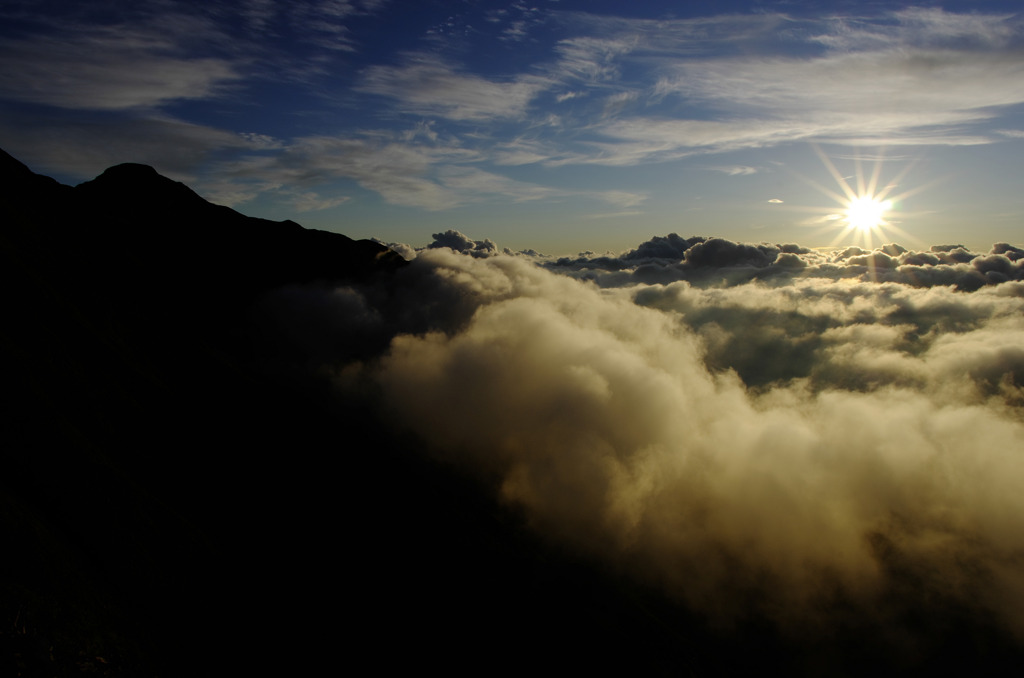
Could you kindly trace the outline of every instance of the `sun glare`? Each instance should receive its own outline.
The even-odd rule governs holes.
[[[861,195],[849,201],[845,214],[845,219],[848,224],[859,231],[872,231],[886,224],[885,217],[886,212],[892,208],[892,201],[880,199],[870,195]]]
[[[853,157],[854,169],[852,176],[844,176],[828,156],[819,147],[813,146],[835,183],[836,190],[808,178],[808,182],[836,201],[838,209],[829,207],[825,213],[810,223],[826,224],[825,229],[840,228],[830,245],[835,246],[845,241],[871,249],[888,239],[914,240],[911,236],[902,230],[898,225],[905,213],[899,212],[903,199],[925,187],[918,187],[912,190],[902,190],[895,194],[914,162],[907,163],[897,175],[888,181],[882,181],[883,164],[890,161],[904,161],[906,158],[891,158],[879,153],[873,157],[874,165],[870,172],[866,172],[863,162],[865,158],[859,154]]]

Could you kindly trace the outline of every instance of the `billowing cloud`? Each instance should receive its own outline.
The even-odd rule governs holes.
[[[373,381],[389,417],[425,440],[435,456],[483,478],[501,500],[523,511],[533,529],[660,588],[689,608],[723,626],[766,619],[778,633],[824,649],[845,633],[873,642],[876,651],[906,662],[940,649],[954,629],[975,628],[1024,645],[1020,556],[1024,538],[1023,355],[1018,342],[1024,327],[1024,282],[1003,282],[968,293],[945,287],[799,276],[705,287],[679,282],[605,289],[545,269],[524,256],[463,256],[497,248],[449,230],[398,276],[411,297],[394,308],[398,295],[349,288],[331,304],[358,312],[346,333],[390,324],[388,348],[371,361],[333,363],[339,389],[359,389]],[[675,257],[716,268],[765,266],[772,248],[670,235],[631,251],[632,265]],[[787,244],[776,252],[824,267],[825,256]]]
[[[918,287],[951,286],[961,290],[971,290],[1004,282],[1024,280],[1024,267],[1019,249],[1006,243],[996,243],[988,254],[973,253],[958,245],[934,246],[927,251],[913,251],[894,243],[868,250],[855,246],[839,249],[810,249],[792,243],[778,244],[763,243],[755,245],[736,243],[725,239],[696,237],[687,239],[671,234],[665,237],[657,236],[635,249],[619,255],[564,257],[544,263],[548,267],[610,288],[638,283],[687,281],[699,285],[715,284],[726,280],[737,283],[755,280],[783,282],[793,277],[892,282]]]
[[[442,233],[433,234],[433,241],[426,248],[431,249],[447,248],[453,251],[477,257],[489,257],[498,253],[497,245],[489,239],[478,241],[474,240],[452,228]]]

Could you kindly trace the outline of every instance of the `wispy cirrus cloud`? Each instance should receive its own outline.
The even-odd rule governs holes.
[[[232,178],[243,179],[247,176],[286,186],[310,187],[340,178],[351,179],[364,188],[376,192],[388,202],[434,210],[444,209],[462,203],[457,194],[435,179],[435,168],[440,165],[469,161],[477,157],[473,151],[451,146],[406,143],[388,136],[372,136],[360,137],[309,137],[297,139],[280,154],[261,158],[258,166],[226,165],[223,171]]]
[[[382,95],[396,100],[401,111],[423,115],[434,115],[458,121],[464,121],[523,118],[533,97],[551,84],[539,76],[522,75],[503,81],[492,80],[463,71],[434,55],[423,53],[409,54],[401,66],[373,66],[366,70],[356,87],[357,91]]]
[[[6,41],[0,49],[0,98],[79,110],[119,110],[157,107],[176,100],[208,98],[220,93],[244,77],[239,62],[219,56],[194,56],[187,52],[187,43],[216,32],[206,21],[182,16],[173,21],[165,19],[160,27],[135,27],[117,26],[91,29],[87,32]]]
[[[1019,33],[1020,23],[1013,13],[993,14],[977,14],[951,13],[938,8],[910,7],[890,13],[891,22],[870,21],[855,17],[835,17],[825,20],[825,30],[811,39],[830,48],[845,49],[886,48],[897,43],[926,47],[939,45],[981,48],[1000,47],[1009,44]]]
[[[961,145],[989,143],[998,139],[983,128],[1008,107],[1024,102],[1024,64],[1007,45],[1024,36],[1019,22],[1008,16],[951,14],[938,10],[908,10],[872,20],[801,20],[767,15],[759,23],[783,29],[774,43],[766,42],[756,17],[743,17],[752,49],[739,53],[731,46],[715,39],[715,28],[724,28],[723,21],[687,20],[660,25],[656,31],[645,21],[614,20],[589,24],[605,34],[562,42],[561,72],[620,88],[612,96],[617,108],[610,117],[608,105],[592,114],[585,145],[551,163],[623,166],[678,159],[689,155],[765,147],[796,140],[829,141],[853,145],[886,143],[891,144]],[[724,32],[735,46],[745,42],[731,24]],[[624,76],[643,62],[647,77]],[[794,47],[803,44],[802,56],[791,56]]]
[[[379,11],[388,4],[389,0],[302,0],[285,4],[274,2],[270,0],[246,0],[237,10],[243,18],[248,33],[254,37],[279,37],[290,31],[300,32],[303,37],[303,43],[330,51],[353,52],[361,45],[348,24],[352,18],[372,14]]]
[[[208,100],[238,93],[260,80],[306,83],[325,74],[338,55],[355,52],[361,45],[349,27],[350,21],[376,12],[387,5],[387,0],[301,0],[285,6],[261,0],[200,6],[173,0],[155,6],[138,4],[118,13],[115,20],[89,7],[62,4],[43,9],[51,12],[44,21],[22,21],[40,11],[15,1],[0,11],[0,17],[18,25],[0,40],[0,98],[82,111],[133,111],[159,109],[178,102]]]
[[[536,184],[518,181],[473,167],[457,166],[446,166],[439,169],[439,179],[440,183],[460,196],[460,202],[478,201],[487,196],[498,196],[514,202],[524,202],[545,199],[565,195],[566,192]]]
[[[322,209],[347,201],[347,197],[331,203],[330,193],[322,188],[341,179],[353,181],[361,187],[377,194],[388,203],[436,211],[483,203],[509,204],[542,201],[560,201],[573,198],[604,203],[620,208],[634,208],[648,199],[646,193],[626,190],[599,190],[560,188],[510,178],[481,168],[487,154],[432,136],[392,134],[380,131],[359,136],[300,138],[270,152],[249,153],[218,164],[215,182],[204,185],[206,195],[219,202],[235,205],[252,199],[262,193],[275,192],[287,197],[292,204],[305,210]]]
[[[955,123],[960,123],[965,112],[976,111],[979,119],[988,119],[984,109],[1020,103],[1024,98],[1019,89],[1024,82],[1024,63],[1013,53],[958,50],[908,50],[894,46],[886,50],[834,53],[810,60],[787,58],[768,60],[715,60],[676,66],[674,75],[664,78],[658,85],[660,91],[719,107],[734,114],[755,111],[763,117],[799,114],[811,117],[834,111],[864,115],[868,124],[901,112],[928,116],[923,124],[933,124],[945,114],[952,116]]]
[[[897,112],[867,120],[855,113],[828,111],[815,118],[796,116],[777,119],[745,118],[726,121],[647,118],[638,117],[613,120],[596,128],[604,138],[587,142],[594,152],[569,155],[549,162],[553,164],[591,164],[611,166],[627,166],[653,162],[664,162],[695,155],[765,147],[793,141],[828,141],[854,145],[887,144],[971,145],[989,143],[990,139],[982,134],[971,134],[949,127],[958,121],[964,124],[978,122],[984,114],[941,112],[916,114]]]

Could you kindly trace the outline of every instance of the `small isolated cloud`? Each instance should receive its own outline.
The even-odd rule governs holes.
[[[466,254],[477,258],[494,256],[498,254],[497,245],[489,239],[479,240],[474,240],[454,229],[450,229],[442,233],[436,233],[432,235],[433,241],[427,246],[428,250],[433,249],[446,248],[462,254]]]
[[[646,201],[649,197],[645,194],[617,190],[610,190],[592,193],[590,195],[610,204],[622,207],[634,207]]]
[[[249,132],[242,132],[238,135],[246,141],[249,147],[255,150],[275,150],[283,148],[286,143],[269,135]]]
[[[772,198],[767,201],[767,202],[775,204],[780,204],[784,202],[783,200],[776,198]]]
[[[756,168],[748,166],[717,166],[711,168],[712,170],[724,173],[730,176],[742,176],[755,174],[759,171]]]
[[[621,210],[623,211],[592,213],[582,215],[582,218],[590,220],[598,220],[614,218],[633,217],[641,216],[646,213],[640,210]]]
[[[350,200],[349,196],[324,197],[314,192],[305,192],[296,195],[289,200],[298,212],[306,212],[324,210],[346,203]]]

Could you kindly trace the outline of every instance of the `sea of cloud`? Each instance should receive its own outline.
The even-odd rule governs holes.
[[[722,628],[756,616],[795,638],[868,628],[877,642],[923,649],[950,624],[973,625],[1024,643],[1024,251],[1002,243],[982,254],[951,245],[914,253],[898,246],[820,251],[793,245],[740,244],[720,239],[657,237],[622,255],[558,258],[509,252],[450,230],[421,250],[396,245],[412,262],[388,283],[340,288],[291,288],[266,301],[305,361],[331,373],[340,390],[373,394],[392,422],[419,435],[436,458],[468,470],[496,489],[497,499],[518,509],[537,532],[657,587]]]

